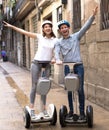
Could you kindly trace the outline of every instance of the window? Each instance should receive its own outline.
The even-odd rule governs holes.
[[[62,7],[61,5],[58,9],[57,7],[57,22],[61,20],[62,20]]]
[[[28,64],[29,69],[31,65],[31,55],[30,42],[30,37],[27,37],[27,50],[28,62],[27,60]],[[29,19],[26,23],[26,30],[29,31],[29,24],[30,26]]]
[[[73,27],[74,31],[75,31],[81,28],[81,0],[73,0]]]
[[[101,21],[100,28],[101,30],[108,29],[109,27],[109,0],[101,0],[100,6],[101,14]]]
[[[15,32],[16,31],[12,30],[12,35],[9,36],[11,36],[10,43],[10,50],[14,50],[14,41],[13,43],[14,39],[14,35],[16,38]]]
[[[26,67],[26,42],[25,35],[22,35],[22,42],[23,40],[22,47],[22,56],[23,62],[23,66]],[[22,28],[23,29],[25,30],[25,25],[23,25]]]
[[[37,19],[37,15],[36,14],[33,18],[32,16],[32,22],[33,32],[36,33],[38,29],[37,23],[38,23]]]
[[[38,23],[37,16],[36,14],[33,18],[32,16],[32,27],[34,28],[32,28],[34,33],[37,33],[38,31]],[[37,50],[38,45],[37,42],[37,38],[35,38],[34,41],[34,46],[35,44],[34,50],[34,54]]]

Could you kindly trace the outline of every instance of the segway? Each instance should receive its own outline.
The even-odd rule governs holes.
[[[76,114],[75,112],[71,118],[67,118],[68,112],[67,107],[64,105],[61,106],[59,113],[59,119],[61,127],[64,127],[68,124],[72,125],[75,124],[87,124],[88,127],[91,128],[93,127],[93,107],[90,105],[89,104],[86,108],[86,117],[85,119],[80,121],[79,119],[79,115],[77,113],[77,101],[78,103],[77,98],[77,93],[79,89],[79,83],[80,85],[79,77],[78,75],[73,73],[73,70],[71,70],[72,65],[74,68],[74,65],[81,64],[79,63],[64,63],[64,67],[66,65],[68,65],[70,69],[70,73],[66,76],[65,76],[64,80],[65,78],[65,90],[70,91],[72,91],[73,95],[74,95],[76,108]]]
[[[26,106],[24,109],[24,124],[25,128],[30,128],[31,124],[37,123],[41,123],[50,122],[51,125],[55,125],[57,121],[57,112],[56,108],[54,104],[49,104],[47,110],[47,116],[45,115],[41,112],[39,114],[35,114],[35,118],[33,120],[31,117],[31,108],[30,110],[29,106]],[[49,91],[51,87],[51,80],[48,78],[42,75],[39,79],[37,85],[37,94],[42,95],[47,95],[47,94]],[[42,73],[44,73],[44,70],[42,70]]]

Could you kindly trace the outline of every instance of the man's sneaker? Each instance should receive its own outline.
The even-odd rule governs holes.
[[[86,120],[87,120],[85,115],[80,115],[78,121],[79,122],[86,122]]]
[[[31,112],[31,118],[34,119],[35,119],[35,110],[32,109]]]
[[[68,119],[73,119],[73,112],[71,111],[70,110],[66,117]]]
[[[45,109],[43,112],[43,113],[45,117],[49,117],[49,115]]]

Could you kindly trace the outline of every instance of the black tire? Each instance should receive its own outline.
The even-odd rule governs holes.
[[[55,125],[57,121],[57,111],[55,105],[54,107],[54,111],[52,121],[50,123],[51,125]]]
[[[61,127],[65,127],[66,125],[65,119],[67,114],[67,107],[64,105],[62,105],[60,110],[59,113],[59,119]]]
[[[86,113],[88,126],[90,128],[94,127],[93,126],[93,108],[90,104],[88,107],[87,105]]]
[[[24,124],[25,128],[30,128],[31,120],[31,118],[29,113],[25,107],[24,114]]]

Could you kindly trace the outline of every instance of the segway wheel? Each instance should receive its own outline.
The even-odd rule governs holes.
[[[88,126],[90,128],[94,127],[93,126],[93,108],[90,104],[89,107],[88,105],[86,109],[86,113]]]
[[[30,115],[26,108],[25,107],[24,114],[24,124],[25,128],[30,128],[31,120]]]
[[[65,119],[67,114],[67,107],[64,105],[62,105],[60,110],[59,113],[59,119],[61,127],[65,127],[66,125]]]
[[[54,107],[54,111],[52,121],[50,123],[51,125],[55,125],[57,121],[57,111],[55,105]]]

